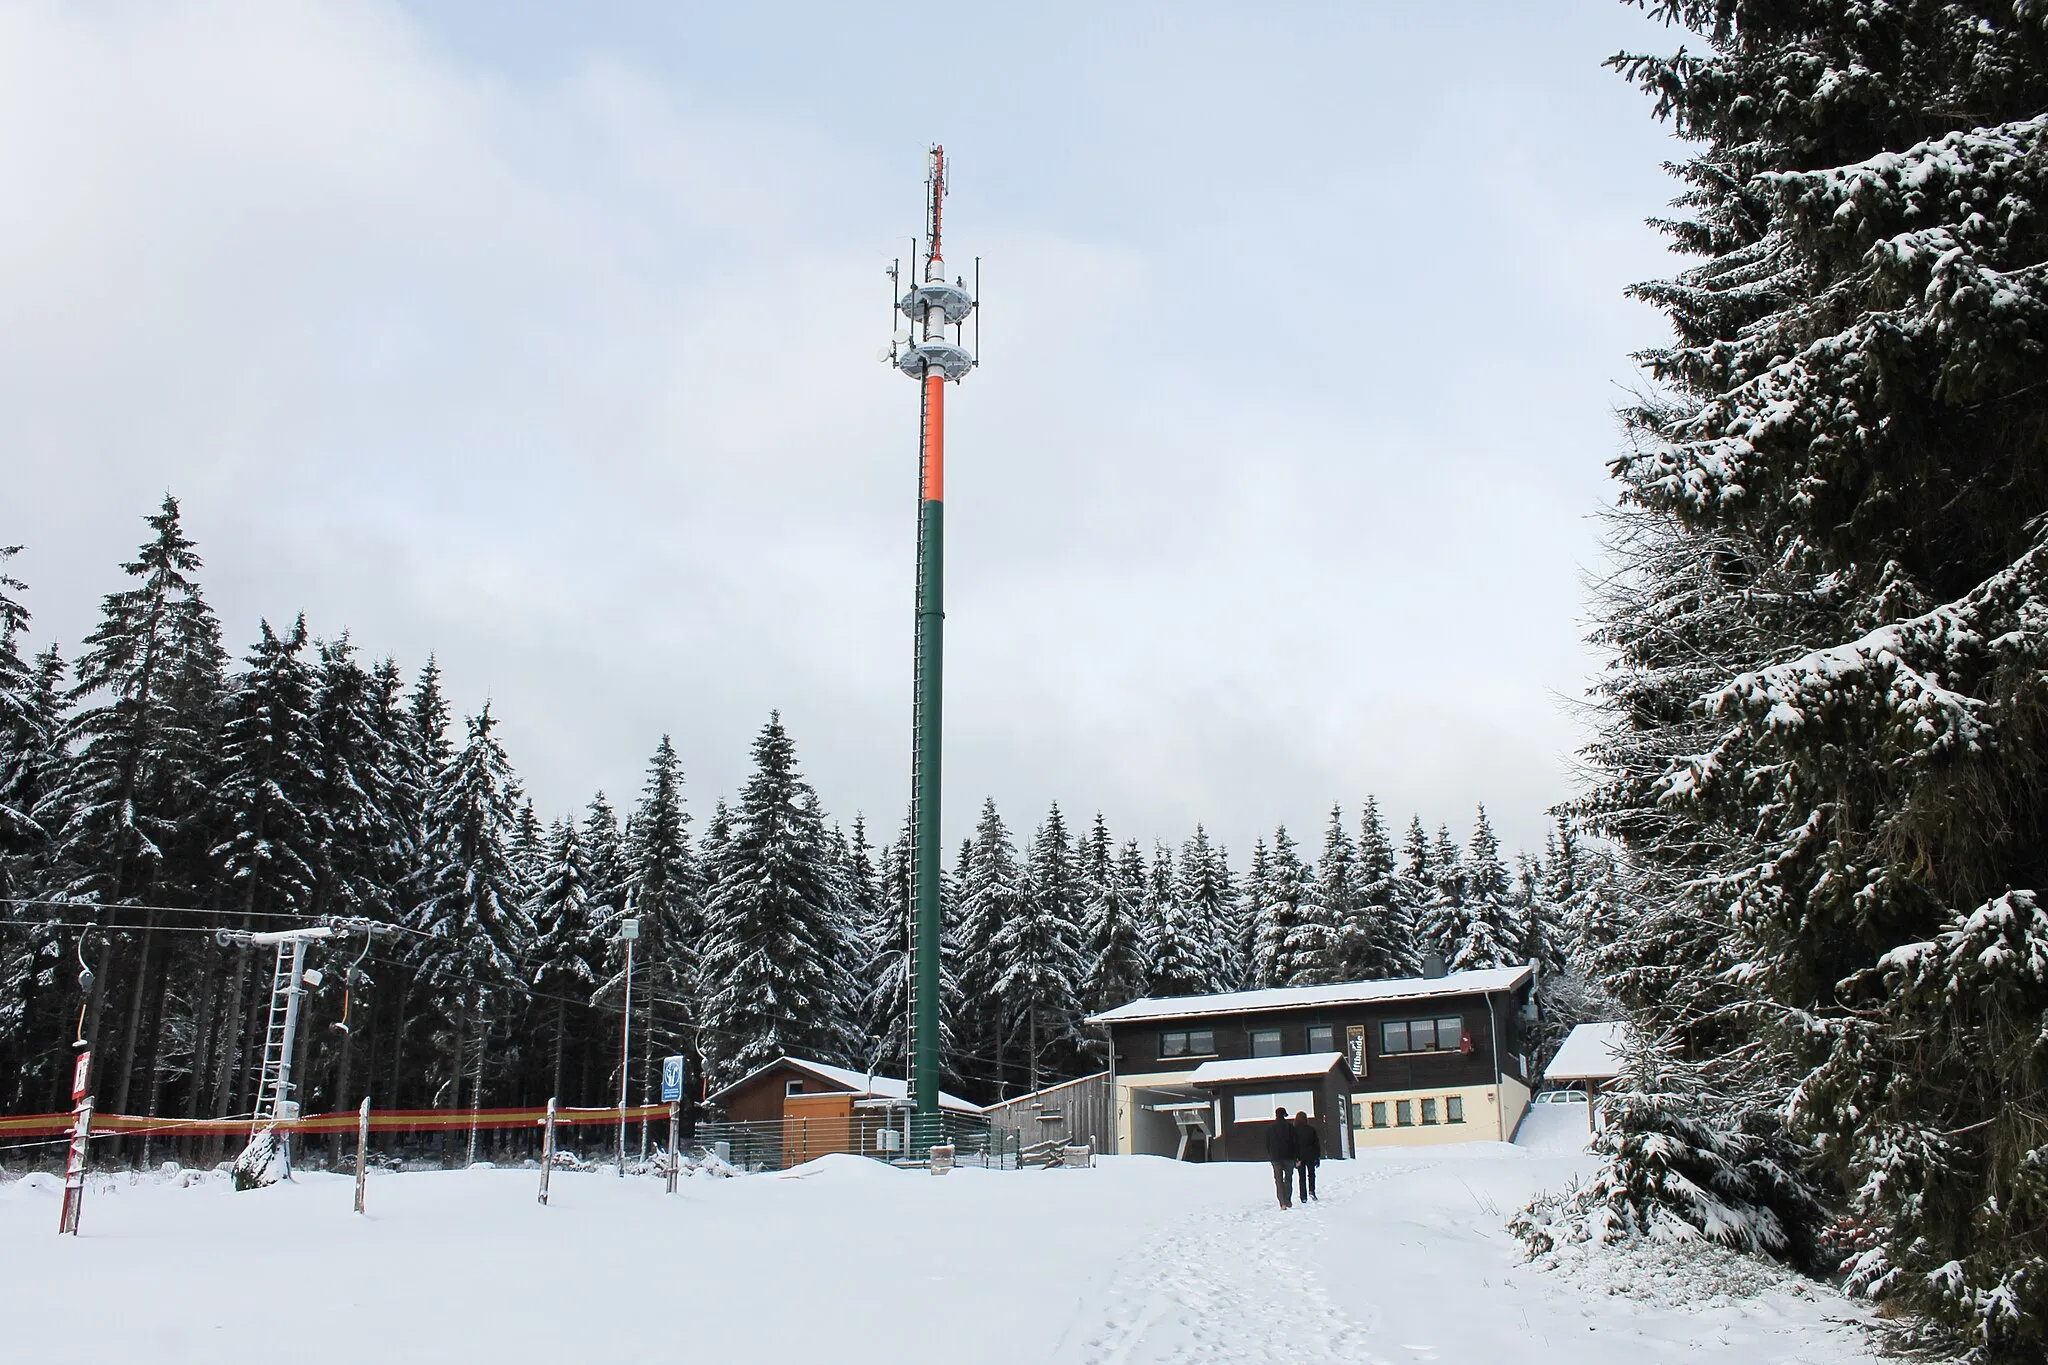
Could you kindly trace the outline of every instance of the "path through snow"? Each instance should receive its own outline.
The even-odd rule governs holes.
[[[10,1359],[56,1359],[83,1341],[94,1353],[162,1361],[232,1358],[256,1341],[303,1364],[637,1357],[881,1365],[932,1351],[994,1365],[1195,1365],[1199,1362],[1567,1362],[1571,1365],[1738,1361],[1836,1365],[1875,1358],[1846,1320],[1857,1311],[1825,1290],[1755,1274],[1742,1297],[1718,1296],[1701,1257],[1638,1265],[1599,1255],[1568,1274],[1527,1267],[1502,1223],[1533,1192],[1584,1168],[1584,1156],[1478,1144],[1325,1164],[1322,1203],[1278,1210],[1265,1167],[1111,1159],[1094,1171],[910,1173],[834,1157],[794,1175],[692,1180],[672,1199],[653,1181],[574,1173],[557,1176],[551,1208],[535,1205],[532,1171],[372,1175],[369,1219],[349,1213],[349,1179],[314,1175],[277,1189],[238,1195],[217,1179],[186,1187],[156,1177],[95,1179],[81,1239],[57,1238],[55,1181],[0,1179],[0,1330]]]

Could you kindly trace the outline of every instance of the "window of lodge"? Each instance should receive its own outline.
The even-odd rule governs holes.
[[[1383,1022],[1381,1026],[1383,1055],[1461,1051],[1464,1045],[1463,1022],[1461,1017],[1452,1016],[1429,1019]]]

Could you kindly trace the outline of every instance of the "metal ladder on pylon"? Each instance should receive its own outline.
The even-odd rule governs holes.
[[[284,1091],[289,1082],[290,1061],[289,1054],[292,1043],[292,1000],[298,989],[299,973],[304,954],[303,940],[279,941],[273,976],[273,988],[254,1108],[254,1127],[260,1128],[278,1120],[283,1103],[289,1098]]]

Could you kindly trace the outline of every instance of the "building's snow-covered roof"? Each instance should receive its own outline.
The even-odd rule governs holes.
[[[1618,1021],[1579,1024],[1575,1026],[1545,1069],[1545,1078],[1553,1080],[1612,1079],[1618,1075],[1621,1063],[1620,1050],[1625,1040],[1627,1025]]]
[[[809,1074],[830,1084],[840,1086],[856,1095],[898,1101],[908,1098],[908,1085],[903,1079],[867,1073],[793,1056],[786,1055],[758,1068],[709,1097],[714,1102],[777,1067],[786,1066]],[[940,1109],[979,1114],[982,1107],[942,1091],[939,1096]]]
[[[1198,1086],[1237,1082],[1290,1079],[1323,1076],[1344,1061],[1344,1053],[1333,1051],[1274,1057],[1209,1061],[1197,1068],[1190,1077],[1191,1083]]]
[[[1434,978],[1411,978],[1244,991],[1211,995],[1138,1000],[1088,1017],[1088,1023],[1111,1024],[1416,999],[1464,994],[1495,993],[1511,990],[1532,976],[1532,968],[1525,966],[1457,972]]]

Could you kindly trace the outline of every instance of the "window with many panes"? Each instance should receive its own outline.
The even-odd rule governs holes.
[[[1446,1098],[1445,1103],[1446,1123],[1464,1123],[1462,1096],[1453,1095]]]
[[[1213,1029],[1180,1031],[1165,1031],[1160,1034],[1159,1056],[1163,1058],[1215,1056],[1215,1038]]]
[[[1256,1058],[1278,1057],[1282,1055],[1281,1031],[1277,1029],[1255,1029],[1250,1032],[1251,1055]]]
[[[1312,1026],[1307,1029],[1307,1045],[1306,1050],[1310,1053],[1337,1051],[1335,1027],[1329,1026]]]
[[[1441,1018],[1383,1022],[1381,1026],[1383,1055],[1454,1051],[1460,1050],[1463,1038],[1462,1017],[1450,1016]]]
[[[1384,1128],[1388,1126],[1387,1115],[1388,1106],[1386,1102],[1372,1102],[1370,1107],[1372,1127],[1377,1128]]]
[[[1424,1098],[1419,1101],[1420,1109],[1420,1122],[1425,1125],[1433,1125],[1437,1123],[1437,1102],[1434,1097]]]

